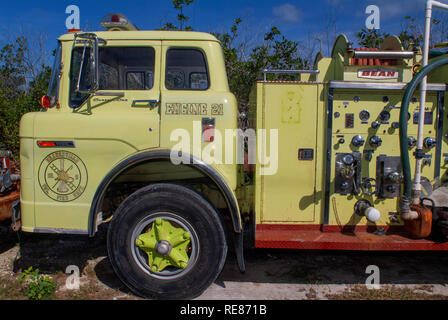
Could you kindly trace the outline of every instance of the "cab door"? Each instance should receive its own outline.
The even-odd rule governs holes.
[[[74,232],[86,232],[90,206],[94,195],[99,185],[106,175],[122,160],[140,151],[159,147],[160,127],[160,79],[161,41],[135,40],[108,40],[106,44],[99,47],[99,89],[92,95],[76,93],[75,89],[84,48],[82,45],[67,49],[64,54],[69,56],[66,60],[71,62],[65,71],[68,76],[62,77],[59,101],[61,108],[50,110],[36,118],[34,152],[36,177],[35,182],[35,230],[69,229]],[[54,141],[53,145],[39,145],[39,141]]]
[[[162,134],[161,136],[162,146],[171,148],[175,143],[171,139],[171,135],[178,127],[188,131],[191,138],[190,145],[191,149],[189,154],[194,154],[197,158],[201,158],[201,150],[207,144],[199,137],[200,141],[195,141],[196,136],[193,129],[194,124],[201,126],[204,118],[213,119],[216,128],[224,122],[223,115],[212,115],[209,109],[212,103],[221,104],[222,95],[217,95],[213,87],[214,83],[210,81],[210,71],[208,67],[206,52],[199,41],[184,41],[180,47],[178,41],[170,41],[164,40],[162,46],[162,59],[164,67],[162,71],[161,87],[162,95]]]
[[[115,41],[109,40],[106,47],[99,47],[99,90],[75,113],[91,115],[82,120],[84,125],[91,129],[82,138],[101,139],[106,139],[116,138],[128,144],[137,150],[159,147],[160,108],[160,57],[161,41]],[[71,87],[70,98],[71,103],[76,103],[76,98],[84,95],[73,92]],[[73,56],[72,64],[77,65],[76,61],[77,57]]]

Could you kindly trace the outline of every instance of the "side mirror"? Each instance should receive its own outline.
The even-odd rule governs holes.
[[[75,41],[77,38],[84,39],[84,48],[80,65],[78,77],[78,81],[75,88],[75,91],[80,93],[87,94],[93,94],[98,90],[99,86],[99,52],[98,45],[100,41],[105,43],[105,41],[98,38],[96,34],[92,33],[85,33],[81,34],[75,34]]]

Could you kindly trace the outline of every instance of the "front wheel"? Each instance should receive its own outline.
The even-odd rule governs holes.
[[[168,184],[155,184],[140,189],[128,197],[118,208],[111,222],[108,233],[108,248],[109,258],[115,272],[125,285],[137,294],[144,297],[159,299],[182,299],[193,298],[199,295],[217,278],[223,267],[227,252],[226,238],[222,222],[215,208],[197,192],[183,186]]]

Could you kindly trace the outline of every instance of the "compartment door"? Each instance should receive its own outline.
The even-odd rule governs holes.
[[[262,127],[267,129],[266,135],[267,139],[267,153],[269,157],[269,150],[274,150],[270,138],[269,130],[278,130],[278,165],[277,172],[272,175],[261,175],[261,217],[262,223],[281,222],[314,222],[315,206],[317,200],[315,189],[316,169],[316,137],[318,92],[317,85],[308,85],[264,84],[262,114],[264,123]],[[262,138],[259,132],[257,139]]]

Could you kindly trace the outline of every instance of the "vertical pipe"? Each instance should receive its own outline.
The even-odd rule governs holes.
[[[422,150],[423,146],[424,136],[423,138],[424,130],[424,119],[426,99],[427,83],[427,77],[425,76],[422,81],[420,87],[420,104],[418,124],[417,150]],[[432,0],[426,0],[425,19],[425,28],[424,41],[423,52],[422,67],[425,67],[428,63],[429,43],[431,22],[432,10]],[[420,201],[421,187],[421,179],[422,161],[424,160],[417,156],[416,160],[415,173],[413,184],[412,193],[412,203],[417,205]]]

